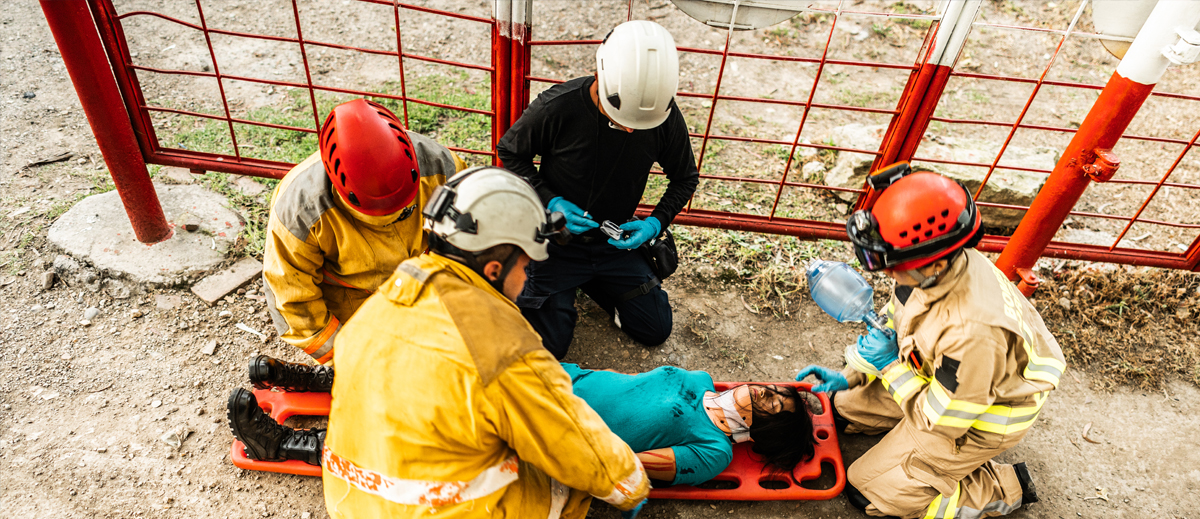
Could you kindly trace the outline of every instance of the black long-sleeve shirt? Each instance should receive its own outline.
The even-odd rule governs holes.
[[[497,144],[497,153],[505,167],[528,180],[535,188],[544,204],[559,196],[588,212],[595,221],[613,220],[617,225],[630,219],[643,195],[651,166],[658,161],[669,181],[668,186],[652,213],[666,227],[687,203],[698,185],[699,175],[683,115],[672,100],[668,119],[656,128],[629,133],[609,126],[609,121],[592,101],[589,91],[595,77],[581,77],[552,87],[539,95]],[[532,161],[541,155],[540,170]]]

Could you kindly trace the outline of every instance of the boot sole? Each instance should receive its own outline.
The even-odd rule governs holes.
[[[227,423],[233,436],[243,444],[243,451],[249,459],[260,461],[278,461],[267,459],[260,445],[252,441],[240,431],[239,422],[236,418],[237,411],[253,406],[257,408],[257,401],[252,393],[242,388],[237,388],[231,394],[227,403]]]

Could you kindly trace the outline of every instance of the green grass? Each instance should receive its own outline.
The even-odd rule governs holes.
[[[488,116],[408,102],[408,120],[410,130],[432,138],[447,146],[486,150],[491,148],[491,123]],[[268,198],[278,180],[254,178],[269,189],[254,197],[243,194],[234,184],[235,177],[229,174],[210,172],[198,178],[202,185],[228,198],[230,205],[245,218],[246,224],[233,251],[235,255],[243,254],[257,256],[263,252],[269,207]],[[313,133],[235,123],[234,130],[243,157],[297,164],[318,149],[317,136]],[[212,153],[233,154],[228,123],[218,120],[180,117],[166,120],[157,125],[159,138],[165,146]],[[432,75],[410,79],[407,90],[410,97],[477,109],[490,109],[490,92],[472,90],[466,72],[455,75]],[[246,116],[250,120],[283,126],[313,128],[315,124],[307,91],[292,89],[285,94],[280,104],[252,109]],[[316,96],[318,116],[322,119],[337,105],[351,97],[318,92]],[[403,102],[375,96],[373,100],[387,107],[403,119]],[[400,82],[388,82],[372,92],[400,96]],[[488,161],[488,156],[459,154],[467,163],[482,164]],[[111,181],[105,175],[94,192],[112,190]],[[156,104],[171,107],[171,100],[158,100]]]

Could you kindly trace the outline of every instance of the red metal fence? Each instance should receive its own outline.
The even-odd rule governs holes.
[[[162,210],[142,205],[150,182],[142,163],[109,159],[136,147],[145,163],[277,178],[291,167],[238,141],[253,126],[313,135],[327,109],[324,96],[368,96],[395,102],[407,123],[410,108],[433,107],[489,118],[493,145],[537,92],[557,82],[591,73],[589,56],[609,28],[628,19],[652,19],[674,28],[684,74],[677,99],[689,119],[702,177],[701,187],[677,223],[843,240],[845,212],[874,202],[862,185],[830,185],[800,167],[837,154],[873,157],[875,167],[903,159],[930,167],[959,167],[981,172],[974,196],[985,210],[1026,211],[1028,204],[997,202],[984,195],[985,187],[1010,174],[1050,174],[1052,167],[1031,167],[1012,163],[1013,149],[1042,145],[1062,150],[1081,128],[1079,109],[1106,86],[1075,75],[1102,69],[1105,62],[1093,56],[1099,36],[1085,29],[1087,2],[1066,2],[1054,12],[1013,14],[992,3],[946,2],[940,14],[905,3],[820,2],[780,26],[740,32],[687,18],[668,3],[621,0],[585,3],[496,0],[488,5],[354,0],[369,37],[349,42],[325,28],[329,7],[306,1],[281,0],[269,16],[282,16],[287,23],[238,22],[235,14],[213,15],[227,5],[208,0],[156,10],[115,7],[113,0],[41,0],[81,99],[123,99],[125,117],[85,108],[137,230],[138,212]],[[1105,183],[1092,185],[1102,203],[1092,194],[1061,219],[1023,222],[1044,237],[1045,256],[1200,270],[1200,185],[1186,178],[1200,170],[1194,147],[1200,132],[1200,96],[1193,90],[1169,91],[1189,78],[1170,76],[1154,90],[1128,132],[1116,132],[1126,168]],[[414,77],[443,70],[486,83],[488,106],[466,106],[409,92]],[[221,122],[229,137],[226,151],[186,149],[160,139],[155,122],[165,117]],[[240,99],[253,88],[296,91],[312,117],[283,123],[256,119]],[[347,86],[323,68],[326,53],[373,61],[399,90]],[[196,91],[216,91],[215,110],[156,101],[179,97],[160,93],[149,101],[145,84],[162,80],[205,82]],[[157,27],[193,34],[199,62],[173,66],[165,51],[143,50]],[[968,160],[936,154],[939,136],[964,134],[999,144],[995,153]],[[864,121],[886,126],[877,144],[852,147],[827,138],[834,126]],[[419,23],[440,27],[447,38],[471,38],[484,48],[464,58],[442,56]],[[75,77],[81,63],[111,63],[111,74]],[[496,160],[492,145],[450,147],[483,160]],[[269,61],[283,52],[294,60],[245,73],[246,63]],[[1001,252],[1010,237],[989,233],[980,248]],[[737,70],[777,70],[770,81],[748,79]],[[564,9],[589,11],[576,28],[555,25],[573,19]],[[1033,265],[1027,257],[1010,262],[1009,274]],[[158,242],[151,217],[141,240]],[[1012,53],[1036,51],[1033,58],[1005,56],[997,41]],[[99,43],[77,29],[86,25],[98,29]],[[263,70],[293,72],[286,78],[264,77]],[[231,42],[260,51],[230,53]],[[136,141],[110,136],[131,129]],[[1111,206],[1128,209],[1127,214],[1103,210]],[[230,9],[246,18],[246,8]],[[1029,245],[1034,260],[1042,252]]]

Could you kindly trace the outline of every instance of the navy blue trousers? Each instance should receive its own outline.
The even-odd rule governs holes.
[[[615,315],[621,329],[637,342],[650,346],[662,344],[670,335],[673,323],[668,294],[657,285],[647,293],[622,301],[622,296],[655,278],[650,266],[639,251],[618,249],[600,239],[587,244],[576,241],[564,246],[549,244],[549,260],[529,264],[527,271],[528,278],[522,293],[516,302],[525,317],[543,339],[544,347],[561,360],[567,353],[578,317],[575,307],[576,288],[580,289],[611,315]]]

